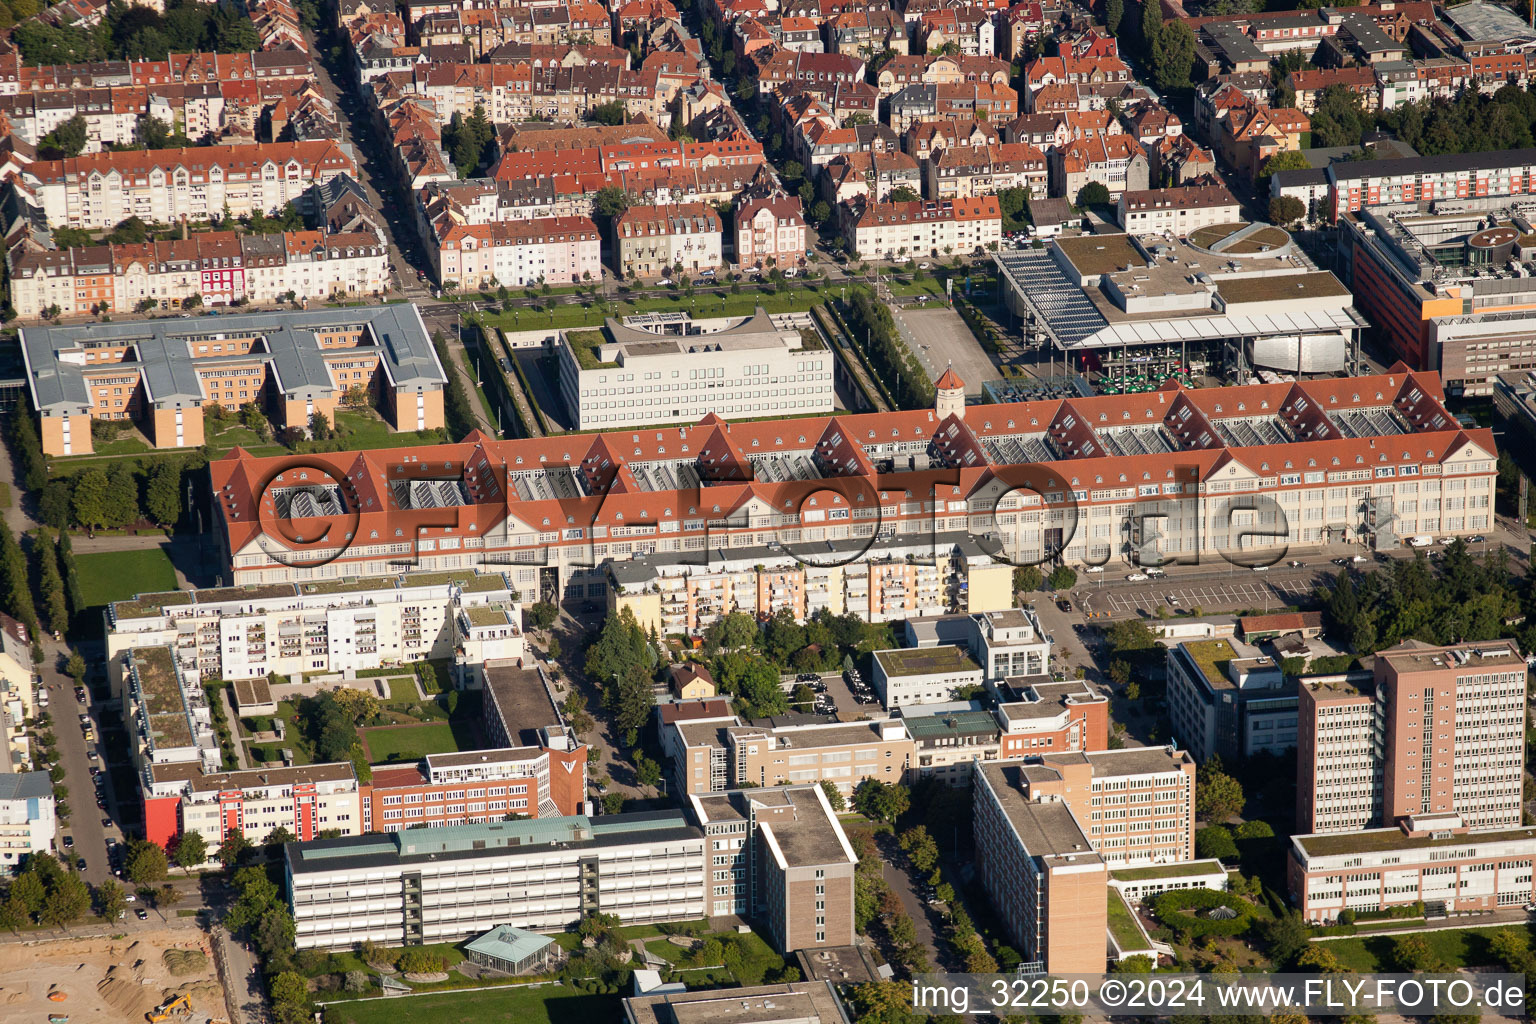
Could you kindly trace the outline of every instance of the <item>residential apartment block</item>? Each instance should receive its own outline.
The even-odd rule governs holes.
[[[718,269],[722,264],[722,223],[718,213],[706,203],[685,203],[674,206],[631,206],[613,220],[615,268],[621,276],[643,278],[667,277],[674,273],[698,276],[701,271]]]
[[[977,197],[933,202],[869,202],[862,197],[840,207],[840,215],[845,224],[845,236],[850,239],[856,252],[867,258],[884,259],[914,257],[935,257],[983,251],[1001,241],[1001,213],[996,196]]]
[[[734,213],[736,263],[742,267],[795,267],[802,263],[808,249],[802,201],[798,198],[779,194],[774,196],[748,198],[738,204]]]
[[[203,405],[216,402],[229,411],[251,402],[262,405],[277,427],[307,429],[313,413],[323,413],[331,422],[345,392],[361,388],[395,430],[409,431],[442,428],[445,375],[415,305],[386,305],[357,308],[255,313],[226,316],[218,320],[154,320],[62,327],[26,327],[19,337],[33,405],[38,410],[43,451],[51,456],[91,453],[91,419],[135,420],[158,448],[196,448],[204,443]],[[322,502],[312,507],[300,504],[298,515],[341,512],[342,504]]]
[[[588,217],[550,217],[526,220],[506,220],[476,225],[452,223],[443,225],[429,251],[434,258],[434,271],[439,281],[456,283],[461,289],[476,290],[500,286],[519,287],[546,283],[559,286],[602,279],[601,236],[595,224]]]
[[[146,839],[164,847],[180,834],[195,832],[203,836],[210,858],[229,831],[238,830],[255,843],[280,826],[302,843],[317,839],[323,831],[355,836],[363,831],[358,780],[351,762],[290,766],[277,765],[241,771],[214,772],[194,762],[146,763],[140,771]]]
[[[196,297],[206,306],[223,306],[245,302],[273,304],[289,300],[306,304],[337,298],[377,297],[390,287],[388,247],[375,234],[363,232],[328,233],[305,231],[271,235],[238,235],[233,231],[200,232],[181,240],[92,246],[57,250],[13,249],[7,256],[12,304],[22,318],[37,318],[52,307],[62,316],[131,312],[148,303],[159,309],[180,308],[183,301]]]
[[[1203,185],[1141,191],[1126,191],[1121,194],[1118,205],[1118,220],[1126,231],[1141,234],[1170,232],[1180,236],[1207,225],[1228,224],[1241,221],[1241,205],[1226,187],[1221,185]]]
[[[622,322],[608,318],[602,331],[567,332],[559,353],[559,383],[567,408],[575,412],[577,428],[639,426],[696,421],[708,415],[725,419],[765,415],[776,410],[801,414],[830,412],[834,407],[833,357],[806,316],[770,316],[760,306],[750,318],[693,321],[686,313],[630,316]]]
[[[1171,746],[1042,754],[1030,760],[1027,791],[1031,797],[1059,799],[1068,806],[1099,857],[1111,867],[1184,861],[1193,858],[1195,762],[1187,753]]]
[[[348,949],[366,940],[392,945],[455,942],[505,924],[531,931],[561,931],[594,912],[612,914],[628,925],[696,919],[707,915],[707,838],[677,810],[587,818],[583,816],[440,827],[290,844],[284,848],[286,885],[300,949]]]
[[[228,680],[264,678],[271,674],[299,676],[311,672],[344,673],[460,655],[472,678],[487,657],[520,658],[524,652],[520,627],[498,647],[471,637],[472,624],[460,615],[471,610],[501,610],[519,618],[506,575],[465,571],[263,585],[148,593],[107,606],[106,649],[113,681],[120,681],[120,654],[155,647],[172,651],[179,664],[195,676]]]
[[[55,804],[52,781],[45,771],[20,773],[0,773],[0,874],[13,874],[21,861],[33,854],[48,852],[52,849],[56,833]]]
[[[916,746],[916,776],[933,775],[954,786],[969,787],[975,763],[1069,751],[1095,751],[1107,749],[1108,725],[1108,698],[1084,681],[1056,682],[1045,676],[1013,680],[997,689],[997,702],[990,711],[959,711],[943,706],[932,710],[913,705],[902,710],[901,719]]]
[[[1457,814],[1416,813],[1401,817],[1398,826],[1330,834],[1299,834],[1291,837],[1287,874],[1292,904],[1312,923],[1334,922],[1343,910],[1372,913],[1421,903],[1432,913],[1459,913],[1521,908],[1533,900],[1532,876],[1536,861],[1536,828],[1510,827],[1488,831],[1471,831]]]
[[[370,782],[360,786],[361,832],[390,832],[402,829],[501,821],[512,813],[541,818],[581,813],[584,808],[579,792],[573,801],[565,775],[585,781],[585,770],[578,772],[561,750],[533,745],[428,755],[417,765],[372,765]],[[559,785],[553,785],[557,773],[561,776]],[[584,759],[586,748],[582,744],[579,752]]]
[[[537,789],[528,789],[529,816],[546,817],[581,813],[586,797],[587,747],[568,724],[555,693],[554,686],[542,664],[527,666],[520,662],[487,662],[483,669],[484,713],[483,726],[488,742],[502,748],[511,748],[523,765],[515,770],[526,774],[537,783]],[[449,781],[505,774],[508,769],[483,767],[472,758],[441,764],[440,770]],[[502,760],[513,760],[512,753]]]
[[[1510,197],[1516,198],[1536,192],[1536,149],[1526,149],[1332,163],[1327,169],[1329,188],[1328,218],[1335,221],[1346,214],[1380,206],[1428,204],[1443,204]]]
[[[19,177],[53,225],[93,230],[110,228],[133,215],[148,223],[171,223],[279,211],[288,203],[297,200],[310,186],[341,174],[358,175],[354,158],[347,145],[333,140],[96,153],[60,160],[39,160],[27,166]]]
[[[1388,827],[1410,816],[1456,815],[1469,830],[1512,828],[1521,824],[1527,667],[1511,640],[1459,644],[1442,648],[1411,639],[1376,654],[1372,681],[1335,678],[1301,683],[1298,734],[1297,828],[1316,833],[1352,831],[1368,826]]]
[[[764,923],[772,944],[781,951],[826,949],[854,944],[854,870],[858,861],[820,785],[795,785],[690,795],[689,808],[709,839],[709,915],[752,916]]]

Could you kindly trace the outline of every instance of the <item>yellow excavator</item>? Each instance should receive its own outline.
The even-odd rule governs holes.
[[[146,1020],[151,1024],[158,1024],[180,1017],[189,1017],[193,1013],[189,995],[184,993],[162,1004],[146,1014]]]

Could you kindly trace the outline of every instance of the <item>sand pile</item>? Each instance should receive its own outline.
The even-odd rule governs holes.
[[[199,949],[189,949],[173,948],[165,951],[162,955],[162,960],[167,970],[176,977],[200,973],[206,969],[208,961],[206,955]]]
[[[106,1003],[121,1014],[124,1020],[140,1020],[160,1002],[155,990],[146,987],[133,972],[118,965],[112,965],[97,986],[97,992]]]

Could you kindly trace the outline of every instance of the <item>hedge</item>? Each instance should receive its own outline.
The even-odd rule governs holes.
[[[1236,936],[1248,930],[1251,923],[1251,907],[1238,896],[1207,889],[1172,890],[1157,896],[1153,902],[1154,913],[1163,924],[1174,931],[1198,938],[1211,935]],[[1223,905],[1237,911],[1238,917],[1226,920],[1200,916],[1196,911],[1207,911]]]

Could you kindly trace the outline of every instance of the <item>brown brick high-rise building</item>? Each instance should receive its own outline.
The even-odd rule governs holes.
[[[1377,654],[1371,680],[1357,675],[1302,681],[1298,727],[1298,832],[1350,831],[1374,825],[1389,827],[1407,816],[1455,814],[1472,830],[1517,827],[1521,820],[1527,666],[1512,642],[1506,640],[1438,647],[1411,639]]]

